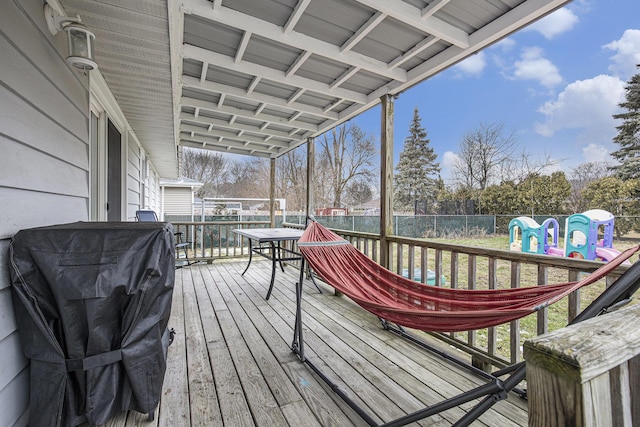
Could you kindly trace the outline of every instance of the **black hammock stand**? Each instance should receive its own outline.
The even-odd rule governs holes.
[[[380,424],[309,359],[305,355],[302,322],[302,287],[305,271],[305,260],[303,256],[300,271],[300,276],[296,286],[296,312],[293,341],[291,347],[300,360],[308,366],[347,404],[370,426],[383,427],[400,427],[421,420],[477,399],[481,399],[477,404],[465,413],[453,426],[459,427],[468,426],[472,423],[499,401],[507,399],[509,392],[514,391],[523,397],[523,392],[516,387],[526,378],[526,363],[522,362],[489,374],[485,373],[481,374],[489,378],[490,382],[394,420]],[[640,261],[637,261],[575,318],[569,325],[613,311],[625,305],[631,301],[634,293],[640,288]],[[384,328],[414,340],[399,326],[394,328],[382,319]],[[449,360],[454,359],[449,356]],[[504,379],[499,378],[508,376]]]

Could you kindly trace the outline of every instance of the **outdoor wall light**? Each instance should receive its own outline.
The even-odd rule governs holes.
[[[47,3],[44,4],[44,13],[49,31],[54,35],[61,30],[65,31],[67,35],[68,45],[68,55],[66,62],[71,65],[86,72],[96,69],[98,66],[94,59],[94,44],[95,36],[87,27],[80,23],[80,17],[73,18],[61,15]]]

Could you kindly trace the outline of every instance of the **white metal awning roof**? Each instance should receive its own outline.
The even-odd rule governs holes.
[[[96,34],[96,59],[100,69],[135,132],[161,174],[169,178],[176,175],[176,146],[196,147],[230,153],[264,157],[277,157],[377,104],[383,95],[400,93],[569,2],[564,0],[163,0],[60,0],[70,16],[77,14]]]

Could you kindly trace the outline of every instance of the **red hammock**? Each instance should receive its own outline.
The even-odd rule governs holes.
[[[388,321],[414,329],[447,332],[463,331],[499,325],[525,316],[554,303],[570,293],[605,276],[639,250],[640,246],[630,248],[580,281],[521,288],[481,290],[454,289],[425,285],[391,272],[372,260],[344,239],[316,222],[311,222],[298,242],[299,249],[313,270],[326,282],[349,297],[366,310]]]

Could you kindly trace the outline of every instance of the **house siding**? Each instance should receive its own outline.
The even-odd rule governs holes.
[[[29,422],[29,364],[22,352],[13,308],[9,272],[9,245],[11,237],[22,229],[61,223],[90,220],[90,185],[91,169],[89,128],[90,104],[89,77],[65,64],[66,41],[64,36],[50,34],[44,19],[42,0],[5,0],[0,5],[0,129],[0,261],[0,375],[0,426],[26,426]],[[142,177],[141,160],[146,155],[128,126],[124,134],[126,165],[123,174],[125,192],[122,201],[126,207],[126,218],[132,220],[141,204],[142,185],[146,185],[145,203],[156,208],[160,205],[159,178],[150,163],[148,177]]]
[[[127,181],[127,212],[126,216],[129,221],[135,220],[135,215],[136,211],[143,208],[143,204],[141,192],[142,190],[142,175],[141,166],[143,151],[132,138],[131,134],[127,139],[127,166],[126,170],[127,178],[126,183]]]
[[[147,180],[148,182],[146,195],[145,206],[146,207],[157,212],[160,212],[162,203],[161,197],[162,197],[160,190],[160,178],[157,172],[152,169]]]
[[[0,17],[0,130],[0,228],[0,255],[4,261],[0,270],[0,417],[0,426],[23,426],[28,424],[29,377],[28,362],[22,354],[12,304],[9,274],[8,250],[10,238],[20,229],[88,219],[89,181],[89,105],[88,78],[69,69],[61,52],[64,39],[51,37],[44,20],[42,0],[10,0],[2,3]]]
[[[190,187],[165,187],[164,202],[164,215],[192,215],[193,191]]]

